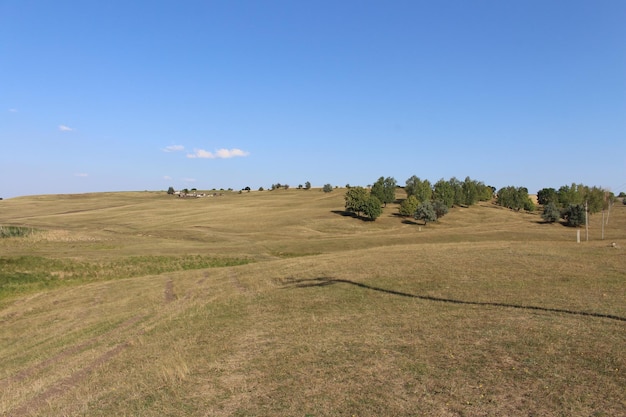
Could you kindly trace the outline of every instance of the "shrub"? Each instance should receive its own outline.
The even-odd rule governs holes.
[[[399,213],[402,216],[413,216],[415,213],[419,204],[419,202],[414,195],[410,195],[400,204]]]
[[[418,206],[414,216],[415,220],[423,220],[425,225],[429,222],[436,221],[437,217],[435,211],[431,202],[427,201],[422,203]]]
[[[448,207],[443,201],[439,200],[436,200],[431,203],[435,212],[435,214],[437,218],[438,219],[442,217],[446,214],[448,213]]]
[[[560,211],[555,202],[551,201],[544,206],[544,209],[542,215],[543,220],[549,223],[552,223],[557,221],[560,217]]]
[[[568,226],[578,227],[586,223],[586,212],[584,204],[570,204],[563,212],[562,216],[566,221]]]

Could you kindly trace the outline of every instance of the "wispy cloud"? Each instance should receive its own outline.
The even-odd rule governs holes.
[[[191,183],[196,182],[196,179],[194,178],[184,178],[183,181],[186,182]]]
[[[90,175],[86,173],[77,173],[75,174],[74,175],[74,176],[79,177],[87,177]]]
[[[18,111],[18,110],[14,108],[11,108],[7,110],[12,113],[17,113]]]
[[[162,149],[163,152],[177,152],[185,150],[183,145],[171,145]]]
[[[244,151],[240,149],[235,148],[231,149],[226,149],[222,148],[214,152],[210,152],[202,149],[195,149],[193,153],[188,153],[186,157],[191,158],[217,159],[226,159],[236,157],[244,157],[249,155],[249,152]]]
[[[74,129],[65,125],[59,125],[58,128],[61,131],[66,132],[73,131]]]
[[[172,180],[172,177],[167,175],[166,175],[162,177],[164,178],[162,179],[167,180]]]

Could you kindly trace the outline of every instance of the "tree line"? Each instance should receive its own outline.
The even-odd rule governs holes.
[[[544,188],[537,193],[537,199],[539,204],[543,205],[544,209],[541,217],[547,222],[555,222],[562,218],[564,219],[567,225],[576,227],[585,224],[586,220],[587,214],[593,214],[608,209],[614,202],[616,198],[612,192],[595,186],[591,187],[581,184],[572,183],[570,186],[564,185],[557,190],[553,188]]]
[[[400,203],[399,215],[407,217],[411,216],[426,223],[434,221],[447,214],[449,208],[456,206],[470,206],[479,201],[485,201],[493,198],[495,188],[467,177],[463,182],[454,177],[448,180],[442,179],[433,184],[427,179],[423,180],[414,175],[406,180],[404,189],[408,197]],[[382,214],[382,209],[389,203],[396,201],[395,193],[398,186],[396,180],[392,177],[380,177],[372,186],[370,190],[360,186],[349,187],[345,197],[345,209],[359,216],[373,221]]]
[[[535,202],[530,198],[527,187],[504,186],[497,191],[493,187],[467,177],[462,181],[454,177],[448,180],[442,179],[433,184],[414,175],[405,181],[404,187],[407,197],[400,202],[399,215],[406,217],[412,217],[425,223],[436,221],[447,213],[454,206],[470,206],[480,201],[489,201],[495,199],[496,204],[510,209],[532,211],[536,210]],[[542,218],[547,222],[554,222],[562,218],[568,226],[579,226],[585,223],[587,213],[592,214],[605,209],[616,199],[613,193],[599,187],[591,187],[580,184],[564,185],[558,189],[544,188],[537,193],[537,203],[543,206]],[[393,177],[380,177],[369,189],[359,186],[349,187],[345,195],[345,209],[363,218],[373,221],[380,216],[387,204],[396,201],[396,190],[399,186]]]

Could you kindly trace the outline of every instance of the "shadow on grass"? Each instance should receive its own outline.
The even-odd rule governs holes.
[[[357,218],[357,217],[356,213],[342,210],[331,210],[332,213],[340,215],[344,217],[350,217]]]
[[[523,305],[506,303],[470,301],[437,297],[412,294],[393,290],[386,289],[348,280],[325,277],[319,277],[308,279],[290,279],[287,283],[298,288],[321,287],[337,284],[347,284],[366,289],[393,295],[430,301],[464,305],[489,306],[531,310],[582,316],[586,316],[616,320],[626,322],[626,318],[620,316],[608,314],[544,307],[528,305]]]
[[[351,217],[362,221],[366,221],[367,222],[372,221],[371,219],[366,217],[357,215],[356,213],[343,210],[332,210],[331,212],[338,215],[345,217]]]

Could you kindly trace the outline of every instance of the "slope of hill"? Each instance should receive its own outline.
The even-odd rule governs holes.
[[[229,193],[216,198],[182,199],[154,192],[24,197],[0,201],[0,224],[36,228],[34,236],[0,239],[2,294],[0,301],[0,415],[172,415],[240,416],[511,415],[626,415],[625,374],[626,318],[626,206],[614,206],[601,241],[601,214],[591,217],[589,242],[576,243],[576,230],[556,224],[542,224],[538,215],[505,210],[488,203],[452,210],[440,223],[423,226],[397,216],[397,205],[390,205],[376,222],[362,221],[343,214],[343,191],[281,190],[269,192]]]

